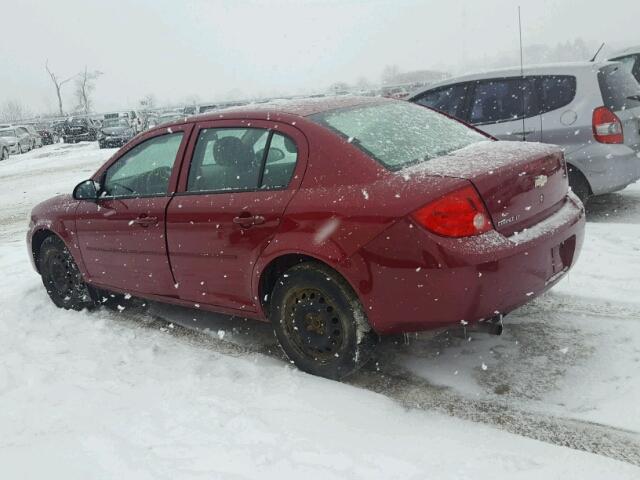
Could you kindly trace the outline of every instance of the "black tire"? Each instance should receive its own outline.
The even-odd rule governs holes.
[[[9,158],[9,152],[7,148],[3,148],[1,152],[0,153],[0,161],[5,160]]]
[[[60,308],[78,310],[95,308],[96,304],[90,288],[84,281],[80,272],[71,254],[61,240],[54,235],[48,237],[43,241],[39,251],[38,262],[42,280],[46,290],[54,304]]]
[[[377,337],[368,324],[365,313],[356,295],[346,281],[333,270],[321,264],[313,262],[305,262],[288,269],[276,283],[271,296],[270,318],[281,346],[288,358],[300,369],[309,373],[331,379],[340,380],[352,374],[369,360],[377,342]]]
[[[591,190],[589,184],[583,174],[578,169],[571,165],[568,165],[568,177],[569,185],[574,194],[585,204],[588,200],[591,195]]]

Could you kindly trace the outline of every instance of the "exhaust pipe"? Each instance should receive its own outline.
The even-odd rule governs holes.
[[[479,321],[475,325],[475,330],[481,332],[487,333],[491,335],[501,335],[503,331],[503,314],[498,314],[494,316],[484,320]]]

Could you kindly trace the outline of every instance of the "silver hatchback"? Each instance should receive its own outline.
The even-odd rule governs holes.
[[[563,148],[569,171],[569,183],[576,194],[585,201],[589,196],[613,192],[624,188],[640,178],[640,86],[628,70],[613,62],[578,62],[536,66],[498,70],[449,79],[412,95],[409,100],[441,111],[469,123],[501,140],[544,142],[558,145]]]

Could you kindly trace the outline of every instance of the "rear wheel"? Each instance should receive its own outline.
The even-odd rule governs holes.
[[[90,287],[85,283],[79,270],[71,254],[61,240],[53,235],[46,238],[41,244],[38,260],[39,267],[43,283],[52,301],[60,308],[78,310],[95,308],[96,304],[90,292]]]
[[[568,169],[568,175],[569,185],[571,189],[582,202],[586,203],[588,199],[591,195],[591,190],[588,182],[580,170],[575,167],[571,165],[567,165]]]
[[[270,317],[277,337],[284,351],[297,367],[306,372],[331,379],[342,379],[353,373],[368,361],[374,349],[377,337],[370,327],[358,298],[345,280],[338,274],[326,266],[313,262],[306,262],[295,266],[285,272],[277,282],[272,293]]]

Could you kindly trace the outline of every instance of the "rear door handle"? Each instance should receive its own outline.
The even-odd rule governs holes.
[[[242,216],[237,216],[233,218],[233,222],[239,225],[243,228],[248,228],[254,225],[257,225],[265,223],[265,218],[260,215],[240,215]]]
[[[143,227],[147,227],[155,225],[159,222],[157,217],[153,217],[145,216],[142,215],[132,221],[133,224],[138,225]]]

